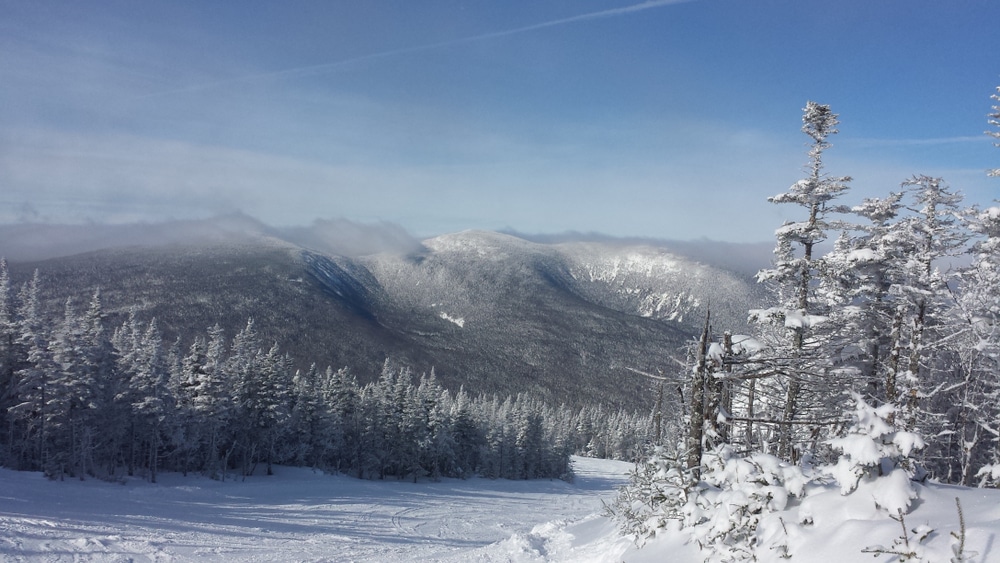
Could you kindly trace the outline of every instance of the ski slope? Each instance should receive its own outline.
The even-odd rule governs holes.
[[[366,481],[299,468],[277,467],[275,476],[220,482],[197,476],[164,475],[157,485],[133,478],[120,485],[93,480],[50,482],[39,474],[0,470],[0,562],[17,562],[326,561],[345,562],[620,563],[699,563],[713,558],[682,532],[666,529],[640,549],[630,539],[619,536],[612,522],[601,515],[603,501],[612,500],[632,464],[575,457],[576,481],[571,484],[556,480],[520,481],[477,479],[432,482]],[[902,528],[872,503],[871,495],[862,490],[845,497],[832,488],[812,494],[807,502],[778,514],[789,526],[791,561],[804,563],[896,561],[897,555],[870,553],[873,546],[896,550]],[[911,545],[923,561],[949,562],[959,529],[955,498],[961,500],[967,532],[963,562],[1000,563],[1000,491],[931,484],[917,486],[921,497],[906,520],[908,530],[925,530],[923,540],[912,531]],[[796,525],[806,504],[815,522],[813,526]],[[786,562],[776,551],[762,555],[761,563]]]
[[[122,485],[95,480],[50,482],[40,474],[0,470],[0,561],[68,561],[366,561],[377,562],[428,561],[582,561],[595,551],[583,543],[612,531],[606,519],[595,516],[625,480],[632,464],[575,457],[576,482],[472,479],[434,482],[365,481],[298,468],[277,467],[275,476],[220,482],[197,476],[163,475],[158,485],[132,478]],[[567,530],[577,525],[583,533],[578,541]],[[621,540],[619,551],[625,551],[629,540]]]

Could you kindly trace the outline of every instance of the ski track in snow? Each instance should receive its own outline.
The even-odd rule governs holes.
[[[132,478],[123,485],[94,480],[50,482],[39,474],[0,470],[0,560],[17,562],[124,561],[147,562],[194,561],[378,561],[522,561],[579,560],[566,525],[581,521],[585,528],[626,479],[632,464],[574,457],[575,483],[552,480],[520,481],[477,479],[432,482],[364,481],[342,476],[329,476],[303,468],[276,467],[276,476],[221,482],[197,476],[162,475],[158,485]]]

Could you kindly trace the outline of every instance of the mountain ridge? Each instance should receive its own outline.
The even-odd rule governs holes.
[[[182,347],[218,321],[230,338],[252,317],[264,343],[277,342],[300,370],[312,364],[351,367],[363,382],[376,377],[386,358],[412,366],[417,373],[434,371],[444,385],[477,393],[533,393],[554,403],[602,402],[638,406],[649,403],[648,382],[616,366],[627,366],[646,371],[674,366],[673,359],[695,332],[709,300],[719,324],[745,323],[745,313],[760,291],[738,275],[651,247],[619,247],[594,243],[539,244],[505,233],[469,231],[429,238],[405,252],[385,252],[354,257],[318,252],[265,232],[202,244],[175,242],[166,245],[122,247],[35,262],[11,262],[14,287],[39,269],[48,314],[60,315],[67,296],[81,304],[100,286],[111,323],[120,323],[132,308],[145,320],[155,317],[168,342],[180,335]]]

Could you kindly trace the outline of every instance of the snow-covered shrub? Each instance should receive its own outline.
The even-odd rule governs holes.
[[[657,531],[666,528],[671,520],[683,524],[689,496],[693,488],[687,475],[677,457],[668,453],[664,447],[656,447],[644,461],[636,465],[631,475],[629,484],[621,488],[618,496],[613,503],[607,506],[607,514],[616,520],[623,534],[632,536],[638,545],[642,545],[648,539],[656,535]]]
[[[852,493],[863,482],[874,485],[867,488],[878,506],[885,508],[892,515],[909,510],[911,502],[917,495],[911,480],[916,469],[909,455],[925,447],[923,439],[915,433],[898,430],[891,421],[896,409],[889,403],[876,407],[870,406],[859,394],[854,394],[856,420],[845,436],[828,440],[828,445],[842,453],[837,463],[827,468],[827,472],[839,483],[843,496]]]
[[[979,487],[990,486],[996,487],[1000,485],[1000,463],[996,463],[994,464],[989,464],[984,466],[976,473],[976,477],[980,479]]]
[[[755,453],[748,456],[738,456],[731,446],[725,444],[706,454],[703,479],[687,507],[686,521],[690,529],[691,538],[710,554],[705,561],[731,561],[754,560],[761,550],[787,552],[786,538],[783,533],[770,530],[765,534],[757,528],[766,514],[785,510],[792,498],[801,498],[810,479],[802,469],[769,454]]]
[[[891,546],[878,545],[866,547],[862,552],[874,554],[876,557],[880,555],[897,555],[896,561],[902,562],[933,563],[928,557],[927,548],[922,544],[934,533],[933,529],[926,525],[921,525],[909,530],[901,510],[898,516],[890,515],[890,517],[900,523],[902,531],[899,537],[895,538]],[[960,550],[954,550],[955,555],[960,555]]]
[[[758,526],[765,515],[786,509],[791,499],[802,496],[810,479],[801,468],[789,464],[772,455],[757,453],[741,457],[727,444],[705,453],[702,480],[693,486],[678,461],[662,455],[653,455],[634,471],[630,484],[623,488],[617,500],[609,508],[610,514],[617,519],[623,532],[633,536],[640,545],[675,521],[706,554],[706,562],[754,560],[761,550],[787,552],[786,539],[782,530],[759,530]]]
[[[901,533],[890,546],[876,545],[864,548],[861,552],[873,554],[877,557],[881,555],[895,555],[898,562],[930,563],[936,563],[943,560],[944,554],[929,547],[926,542],[935,535],[935,530],[926,524],[918,525],[912,528],[907,526],[903,512],[899,511],[898,516],[890,515],[891,518],[899,523],[901,528]],[[951,541],[949,563],[967,563],[973,561],[977,553],[966,549],[967,533],[964,514],[960,499],[955,497],[958,520],[959,530],[950,532]]]

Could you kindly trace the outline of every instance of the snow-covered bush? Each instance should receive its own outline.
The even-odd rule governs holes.
[[[623,534],[633,537],[638,545],[642,545],[648,539],[656,535],[657,531],[667,528],[671,521],[683,524],[685,520],[685,511],[690,493],[694,489],[687,474],[678,458],[670,453],[663,446],[657,446],[644,461],[636,465],[630,476],[629,484],[621,488],[618,497],[606,509],[607,514],[616,520]]]
[[[862,481],[876,485],[868,489],[877,505],[889,511],[890,515],[907,512],[916,493],[911,480],[917,470],[909,455],[925,447],[923,439],[916,433],[898,430],[891,421],[896,409],[889,403],[876,407],[870,406],[859,394],[854,394],[856,420],[845,436],[828,440],[828,445],[842,453],[837,463],[827,468],[827,472],[839,483],[843,496],[852,493]]]
[[[980,479],[980,486],[996,486],[1000,485],[1000,464],[989,464],[984,466],[977,472],[976,477]]]
[[[730,445],[723,445],[706,454],[703,479],[687,507],[686,521],[690,529],[691,538],[710,554],[705,561],[731,561],[754,560],[761,550],[785,552],[787,548],[784,534],[769,530],[766,534],[758,528],[764,516],[770,513],[785,510],[792,498],[802,498],[810,477],[800,468],[769,454],[755,453],[748,456],[739,456]]]
[[[634,537],[639,544],[674,525],[682,529],[706,554],[706,562],[755,560],[761,550],[787,552],[786,538],[781,530],[757,529],[763,517],[770,513],[785,510],[793,498],[802,497],[810,478],[800,467],[793,466],[772,455],[757,453],[747,456],[738,455],[730,445],[723,445],[705,454],[702,480],[693,486],[679,463],[657,452],[635,470],[630,484],[623,488],[617,500],[608,508],[611,515],[617,519],[623,532]]]

